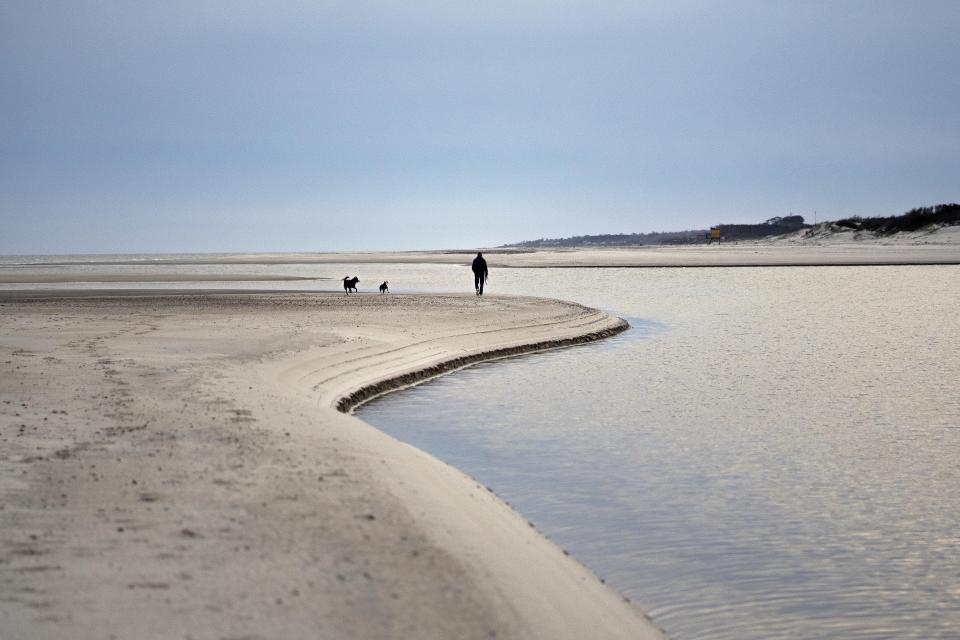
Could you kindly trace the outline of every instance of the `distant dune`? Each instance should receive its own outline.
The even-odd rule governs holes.
[[[907,245],[960,245],[960,225],[945,226],[941,225],[931,225],[912,231],[903,231],[891,234],[882,234],[871,230],[854,229],[832,222],[824,222],[803,230],[753,241],[753,244],[803,246],[842,245],[846,244]]]
[[[918,207],[899,215],[866,217],[856,216],[810,225],[799,215],[770,218],[761,223],[747,224],[718,224],[708,229],[690,229],[678,231],[642,233],[599,234],[557,238],[544,238],[506,245],[502,248],[566,250],[570,249],[629,248],[660,246],[694,246],[715,243],[710,240],[719,237],[721,243],[734,244],[841,244],[875,241],[879,244],[957,244],[960,225],[960,204],[940,204],[926,207]]]

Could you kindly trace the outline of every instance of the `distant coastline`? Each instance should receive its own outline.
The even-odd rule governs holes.
[[[883,241],[895,239],[902,234],[908,234],[910,239],[929,238],[943,229],[960,227],[960,204],[942,204],[928,207],[919,207],[900,215],[870,217],[854,216],[832,221],[809,224],[799,215],[770,218],[758,224],[719,224],[707,229],[692,229],[679,231],[620,234],[587,235],[562,238],[544,238],[505,245],[501,248],[523,249],[625,247],[669,245],[695,245],[716,242],[746,242],[753,241],[795,243],[802,241],[818,242],[838,236],[844,241]]]
[[[749,241],[691,245],[503,249],[483,250],[492,269],[504,268],[627,267],[706,267],[944,265],[960,264],[960,225],[878,237],[867,231],[833,228],[834,223],[823,223],[824,227],[782,236]],[[427,264],[468,265],[472,251],[457,250],[427,251],[197,254],[164,254],[128,256],[55,256],[53,261],[20,261],[15,257],[3,257],[3,282],[22,283],[62,280],[65,275],[48,273],[50,267],[96,266],[96,278],[85,276],[89,282],[125,281],[128,266],[150,266],[151,277],[159,279],[165,268],[195,265],[220,266],[218,273],[177,275],[171,268],[169,281],[260,281],[268,279],[295,282],[290,275],[266,276],[261,272],[247,277],[246,265],[338,265],[348,269],[353,265],[376,264]]]

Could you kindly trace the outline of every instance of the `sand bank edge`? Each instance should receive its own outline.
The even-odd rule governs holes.
[[[427,367],[363,386],[339,399],[333,406],[342,413],[350,413],[360,405],[382,395],[418,384],[427,380],[476,364],[505,358],[594,342],[620,334],[630,328],[629,323],[621,318],[610,317],[616,321],[613,326],[581,335],[483,351],[450,359]]]

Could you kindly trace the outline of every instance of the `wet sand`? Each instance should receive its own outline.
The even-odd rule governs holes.
[[[960,235],[943,230],[943,242],[897,240],[843,243],[823,240],[807,244],[765,241],[753,243],[675,246],[646,246],[627,248],[592,248],[527,250],[505,249],[482,249],[491,268],[504,267],[530,268],[598,267],[666,268],[707,267],[909,265],[914,264],[960,264]],[[470,264],[476,250],[443,251],[239,254],[196,257],[160,256],[148,263],[153,265],[282,264],[373,264],[396,263]],[[144,265],[146,260],[114,258],[107,261],[82,263],[102,265]]]
[[[0,293],[0,638],[659,638],[660,634],[647,619],[487,490],[453,468],[337,410],[376,392],[485,357],[603,337],[623,329],[622,321],[573,304],[519,297],[434,296],[88,291],[61,296],[47,292]]]
[[[219,273],[203,274],[166,274],[162,273],[144,274],[117,273],[99,274],[72,274],[54,271],[48,272],[31,272],[27,269],[16,272],[0,272],[0,283],[9,284],[88,283],[149,283],[172,282],[259,282],[329,280],[329,278],[281,275],[230,274]]]

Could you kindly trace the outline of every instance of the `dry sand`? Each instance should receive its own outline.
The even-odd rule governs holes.
[[[622,329],[622,321],[571,303],[513,297],[278,294],[142,293],[3,293],[0,305],[0,638],[636,638],[662,637],[646,618],[489,492],[457,470],[333,408],[345,398],[357,399],[383,382],[488,354],[600,337]]]
[[[662,637],[647,619],[485,489],[456,470],[336,409],[368,396],[474,360],[603,336],[623,326],[604,314],[557,301],[512,297],[359,295],[254,292],[77,290],[68,292],[0,292],[0,637],[13,638],[653,638]],[[922,238],[845,245],[832,236],[809,243],[486,252],[491,267],[656,267],[895,264],[960,264],[960,245],[942,232],[939,243]],[[104,260],[101,264],[156,264],[155,276],[169,282],[166,264],[399,263],[469,263],[473,251],[437,252],[271,254]],[[101,269],[100,281],[150,281],[151,277]],[[33,276],[30,267],[5,265],[3,276],[11,284]],[[182,274],[183,281],[256,279],[237,275]],[[45,265],[46,282],[65,282],[72,276]]]

